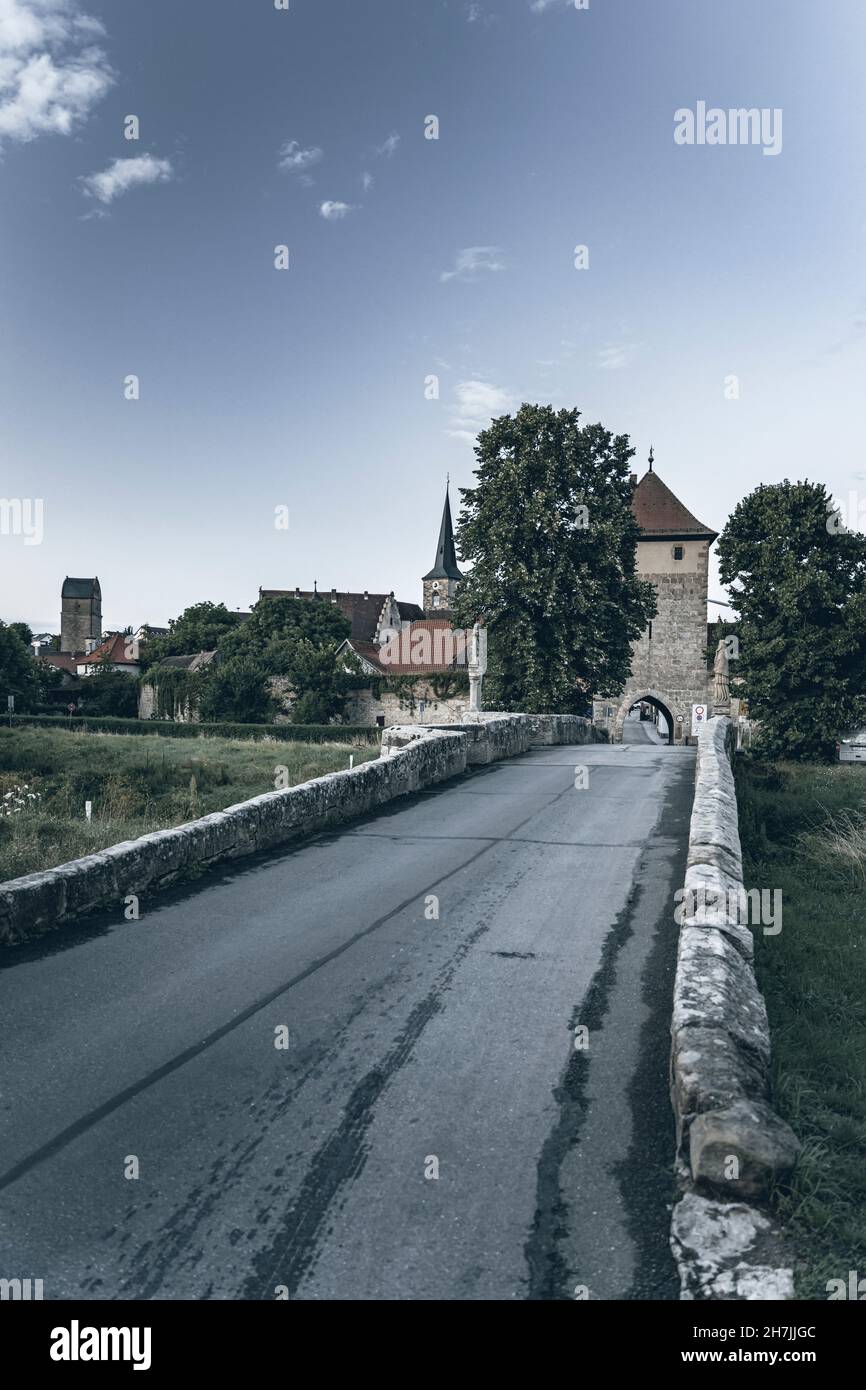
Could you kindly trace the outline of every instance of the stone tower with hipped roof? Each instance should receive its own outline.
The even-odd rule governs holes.
[[[637,575],[655,584],[658,611],[632,649],[631,676],[624,690],[614,699],[594,701],[594,718],[607,726],[614,741],[621,740],[623,722],[635,702],[646,702],[659,708],[673,730],[671,741],[678,744],[691,740],[692,705],[709,703],[711,680],[707,667],[707,606],[709,550],[717,535],[686,508],[654,471],[652,450],[648,470],[639,482],[633,474],[632,508],[640,530],[636,559]]]
[[[455,594],[463,577],[457,565],[448,485],[446,485],[446,493],[434,565],[423,578],[423,607],[426,618],[450,618]]]

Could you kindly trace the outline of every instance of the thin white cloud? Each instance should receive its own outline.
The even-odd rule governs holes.
[[[473,443],[479,431],[487,427],[492,418],[511,412],[515,407],[515,400],[509,392],[488,382],[475,378],[458,382],[455,388],[455,400],[447,433],[451,437]]]
[[[391,158],[395,154],[401,139],[400,135],[392,132],[387,138],[382,145],[375,148],[375,155]]]
[[[149,154],[134,157],[115,159],[106,169],[81,178],[80,182],[86,195],[94,197],[103,204],[108,205],[133,188],[171,180],[175,174],[170,160],[158,158]]]
[[[542,13],[555,6],[572,5],[574,0],[531,0],[529,7],[532,12],[537,13]]]
[[[318,147],[303,148],[296,139],[284,143],[279,152],[279,168],[289,172],[302,174],[312,166],[321,161],[323,157],[323,150]]]
[[[370,191],[373,186],[374,182],[373,176],[368,172],[363,172],[361,181],[363,189],[365,193]]]
[[[610,345],[600,350],[597,355],[597,365],[601,368],[607,370],[619,370],[630,365],[637,351],[637,345],[633,343],[623,343]]]
[[[466,247],[456,253],[455,268],[440,273],[440,281],[444,283],[456,278],[464,280],[473,279],[479,271],[498,272],[506,268],[501,249],[495,246]]]
[[[100,21],[81,12],[76,0],[0,0],[0,140],[31,141],[43,134],[69,135],[82,123],[113,84],[114,75],[104,51],[95,43],[105,32]]]
[[[328,200],[321,204],[319,210],[320,215],[326,220],[339,220],[345,218],[354,208],[354,206],[340,201],[334,201]]]

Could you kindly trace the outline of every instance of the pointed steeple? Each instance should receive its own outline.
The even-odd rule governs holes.
[[[459,581],[463,577],[457,565],[448,485],[446,483],[446,493],[435,560],[432,569],[422,577],[424,581],[445,579]]]

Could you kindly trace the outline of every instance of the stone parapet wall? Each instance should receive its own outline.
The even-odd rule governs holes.
[[[466,766],[466,739],[457,733],[422,731],[424,736],[402,750],[393,750],[388,758],[367,762],[353,769],[326,775],[291,788],[269,793],[174,828],[148,834],[45,872],[32,874],[0,885],[0,944],[13,944],[99,908],[116,904],[120,913],[127,895],[158,891],[192,870],[275,847],[367,814],[386,802],[462,773]]]
[[[272,848],[368,814],[389,801],[462,774],[468,765],[484,764],[516,755],[539,742],[582,742],[598,736],[589,721],[570,717],[480,714],[460,726],[400,725],[383,731],[382,758],[342,772],[329,774],[289,789],[268,793],[178,827],[151,833],[45,872],[28,875],[0,885],[0,944],[13,944],[94,910],[114,904],[121,910],[127,895],[158,891],[193,870]]]
[[[765,1006],[753,973],[754,940],[743,911],[744,889],[736,797],[731,761],[735,736],[729,718],[713,717],[701,729],[698,742],[696,780],[680,926],[672,1018],[671,1097],[677,1125],[677,1173],[684,1195],[674,1208],[671,1239],[685,1299],[773,1299],[793,1297],[793,1280],[780,1234],[770,1216],[751,1203],[764,1200],[775,1181],[791,1172],[800,1147],[795,1135],[769,1105],[770,1036]]]

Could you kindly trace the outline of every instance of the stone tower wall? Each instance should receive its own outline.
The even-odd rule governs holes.
[[[674,716],[675,741],[691,741],[691,704],[709,702],[713,679],[706,666],[707,598],[709,543],[705,540],[640,540],[637,549],[637,570],[640,577],[651,581],[656,588],[658,611],[650,626],[632,648],[632,675],[622,693],[614,699],[596,701],[596,721],[607,725],[614,739],[621,736],[622,724],[630,706],[641,697],[652,695],[666,705]],[[682,547],[683,559],[674,560],[676,546]],[[676,723],[676,715],[682,715],[682,723]]]
[[[433,580],[423,580],[423,610],[429,616],[450,612],[459,581],[444,578]],[[434,604],[434,596],[438,593],[440,600],[438,608]],[[434,590],[434,584],[439,587]]]
[[[102,633],[101,598],[88,599],[62,598],[60,652],[85,652],[88,639],[101,640]]]

